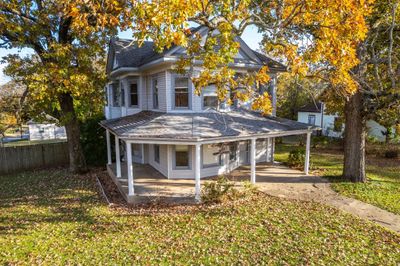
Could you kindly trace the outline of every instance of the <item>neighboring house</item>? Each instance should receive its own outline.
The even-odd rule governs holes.
[[[298,110],[298,117],[297,121],[300,122],[317,126],[322,129],[321,130],[322,135],[332,137],[338,138],[342,137],[342,135],[344,130],[344,126],[341,120],[338,115],[334,114],[326,114],[325,109],[324,103],[320,102],[315,103],[311,103],[303,107]]]
[[[303,107],[298,110],[298,122],[306,123],[320,127],[322,135],[330,137],[339,138],[343,137],[344,129],[344,124],[342,120],[337,114],[327,114],[325,108],[324,103],[320,102],[315,102],[317,103],[312,103]],[[382,142],[385,141],[385,135],[382,133],[387,131],[385,128],[373,120],[369,120],[367,123],[368,136],[373,137]]]
[[[255,162],[273,162],[274,144],[274,137],[305,134],[309,137],[314,127],[293,121],[270,116],[262,116],[260,113],[248,110],[249,103],[237,102],[232,106],[218,100],[216,89],[213,85],[203,88],[202,93],[199,97],[193,93],[194,88],[189,77],[176,74],[173,70],[174,64],[185,52],[184,48],[175,46],[161,53],[155,53],[152,42],[146,42],[140,47],[131,44],[131,40],[116,39],[111,41],[108,54],[107,71],[109,82],[106,87],[107,103],[105,110],[106,120],[100,123],[107,131],[108,169],[115,182],[127,177],[128,183],[128,192],[127,199],[134,196],[134,174],[133,163],[148,164],[169,179],[196,179],[196,199],[200,194],[200,178],[228,173],[241,165],[251,164],[251,181],[255,183]],[[264,64],[268,66],[272,80],[270,84],[259,89],[263,91],[268,90],[272,97],[275,115],[276,97],[276,74],[285,71],[285,66],[260,53],[252,50],[239,38],[240,50],[231,66],[239,73],[259,70]],[[112,166],[110,134],[115,135],[116,151],[115,173]],[[206,28],[194,29],[204,36]],[[121,160],[126,164],[126,171],[121,171]]]
[[[27,124],[29,128],[29,140],[33,141],[34,140],[42,140],[63,139],[67,139],[66,134],[65,127],[61,127],[57,125],[58,121],[54,118],[50,116],[46,116],[46,120],[44,121],[39,122],[32,120],[30,120]]]

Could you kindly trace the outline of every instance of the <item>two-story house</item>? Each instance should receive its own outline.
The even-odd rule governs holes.
[[[273,162],[274,144],[274,137],[291,135],[308,134],[308,140],[313,128],[309,125],[271,116],[264,116],[257,112],[249,110],[249,103],[237,102],[232,106],[218,100],[216,89],[212,84],[202,90],[201,95],[195,95],[193,85],[189,77],[176,74],[173,70],[174,64],[186,51],[181,47],[173,47],[161,53],[154,52],[152,42],[146,42],[140,47],[133,45],[130,40],[115,39],[110,43],[107,66],[109,82],[106,87],[107,103],[105,110],[106,120],[100,123],[107,131],[108,165],[112,163],[110,134],[115,136],[116,169],[114,175],[122,179],[121,160],[126,163],[128,184],[128,200],[135,195],[134,186],[135,179],[133,163],[148,164],[169,179],[195,179],[195,193],[197,200],[200,196],[200,178],[228,173],[241,165],[251,164],[251,181],[255,183],[256,175],[255,170],[256,162]],[[276,75],[285,70],[285,66],[260,53],[252,50],[239,38],[240,50],[231,66],[238,74],[259,70],[264,64],[268,66],[272,80],[268,86],[259,89],[269,91],[275,104]],[[195,29],[201,34],[205,34],[206,28]]]

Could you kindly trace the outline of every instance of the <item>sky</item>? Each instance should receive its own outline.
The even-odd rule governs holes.
[[[246,42],[249,47],[253,49],[258,49],[262,38],[261,34],[258,33],[256,27],[252,26],[251,26],[246,29],[242,35],[242,39]],[[23,50],[15,49],[8,49],[0,48],[0,59],[5,56],[9,54],[20,54],[21,56],[25,56],[30,54],[33,52],[29,49],[21,49]],[[4,76],[3,70],[6,65],[4,63],[0,63],[0,85],[4,84],[10,80],[10,78],[5,75]],[[120,32],[119,37],[128,39],[132,38],[129,32]]]

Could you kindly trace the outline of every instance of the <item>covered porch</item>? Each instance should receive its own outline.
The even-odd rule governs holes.
[[[191,203],[195,202],[196,184],[196,180],[190,179],[167,179],[160,173],[150,165],[134,164],[134,174],[135,178],[134,187],[135,195],[129,195],[128,186],[128,176],[126,163],[121,163],[121,177],[117,178],[116,164],[107,165],[108,172],[124,198],[129,203],[142,203],[151,201],[161,200],[164,202],[170,202]],[[312,182],[309,176],[298,170],[291,169],[278,163],[259,163],[256,167],[256,184],[262,192],[264,186],[274,183],[296,183],[300,180],[307,182]],[[236,188],[240,188],[245,180],[250,182],[251,166],[242,166],[225,175],[230,181],[234,182]],[[205,178],[200,179],[200,186],[209,181],[215,180],[217,176]]]
[[[134,202],[136,198],[146,195],[150,197],[176,197],[183,198],[190,197],[200,201],[202,183],[214,176],[232,174],[232,170],[247,164],[249,172],[244,176],[254,184],[264,181],[258,179],[258,169],[257,164],[262,165],[266,162],[274,163],[274,141],[276,137],[295,135],[302,135],[306,137],[305,170],[307,176],[309,167],[310,141],[312,132],[315,128],[309,125],[274,117],[265,117],[258,113],[244,110],[236,110],[228,113],[220,112],[174,114],[144,111],[139,114],[111,120],[103,121],[101,125],[106,128],[107,136],[108,166],[110,175],[125,196],[128,202]],[[112,160],[111,135],[114,135],[115,149],[115,164]],[[144,154],[145,146],[150,147],[151,155],[147,163]],[[204,151],[209,151],[209,146],[219,146],[207,158]],[[265,153],[264,159],[260,160],[257,146],[261,146]],[[210,168],[208,163],[211,157],[214,161]],[[138,152],[142,154],[139,161],[137,156]],[[239,147],[236,143],[246,143]],[[152,167],[145,165],[149,163]]]

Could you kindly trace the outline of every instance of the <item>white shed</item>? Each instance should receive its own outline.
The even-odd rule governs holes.
[[[33,120],[32,120],[27,123],[29,128],[29,140],[33,141],[34,140],[40,140],[63,139],[67,139],[65,127],[56,125],[58,121],[54,118],[49,116],[45,116],[47,121],[41,122],[37,122]]]

